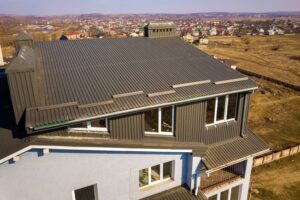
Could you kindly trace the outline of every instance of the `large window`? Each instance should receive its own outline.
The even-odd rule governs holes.
[[[222,96],[207,100],[206,120],[206,125],[211,125],[220,123],[235,119],[237,114],[237,106],[238,94],[229,94],[231,95]]]
[[[157,109],[151,110],[145,112],[145,128],[146,134],[158,134],[169,135],[173,135],[174,114],[174,107],[172,106],[168,107],[165,107]]]
[[[219,192],[218,193],[213,195],[208,198],[208,200],[239,200],[239,194],[241,186],[242,185],[238,185],[236,186],[223,191]]]
[[[172,178],[173,178],[173,171],[174,161],[169,161],[171,162],[168,162],[160,164],[143,169],[139,171],[139,186],[141,189],[148,186],[164,181],[169,180]]]
[[[73,200],[97,200],[98,198],[97,191],[97,187],[96,185],[93,185],[89,186],[75,190],[74,190],[72,194],[73,198]]]
[[[100,119],[96,120],[84,122],[78,125],[70,127],[69,130],[80,131],[90,131],[107,132],[108,130],[108,120],[106,119]]]

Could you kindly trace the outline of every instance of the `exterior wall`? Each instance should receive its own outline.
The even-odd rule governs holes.
[[[169,37],[173,37],[177,36],[176,29],[177,28],[159,28],[151,29],[153,28],[149,29],[148,27],[146,28],[145,29],[145,36],[151,38],[158,38]],[[164,31],[166,32],[162,31],[159,31],[164,29],[171,29],[171,31]],[[155,30],[155,32],[152,31]]]
[[[223,140],[241,135],[241,128],[242,123],[247,123],[243,121],[244,100],[246,98],[244,97],[250,94],[240,94],[239,97],[238,107],[237,120],[231,122],[219,124],[215,126],[205,127],[206,107],[206,101],[199,102],[190,104],[186,104],[176,107],[176,137],[178,141],[191,142],[196,142],[194,141],[202,142],[208,144],[218,142]],[[244,126],[246,129],[246,124]]]
[[[144,135],[144,114],[142,113],[136,113],[138,114],[134,114],[115,118],[110,119],[109,121],[109,125],[110,137],[116,139],[129,139],[133,140],[142,139]]]
[[[190,155],[186,153],[150,153],[140,152],[130,153],[126,152],[80,151],[50,150],[49,154],[42,155],[41,150],[33,150],[20,156],[20,160],[12,164],[6,163],[0,165],[0,200],[13,200],[17,199],[28,200],[72,200],[72,191],[90,185],[97,184],[98,193],[99,199],[114,200],[139,199],[180,185],[186,182],[187,160]],[[175,161],[174,181],[153,188],[143,192],[139,191],[139,170],[145,168],[173,160]]]

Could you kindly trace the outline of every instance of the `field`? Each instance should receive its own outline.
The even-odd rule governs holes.
[[[209,45],[205,47],[200,47],[200,49],[211,55],[215,55],[218,58],[228,60],[236,66],[250,71],[268,76],[291,83],[296,85],[300,85],[300,56],[300,35],[291,35],[287,36],[251,36],[237,37],[233,36],[213,37],[209,38]],[[272,149],[280,150],[300,143],[300,93],[290,89],[260,79],[252,78],[260,84],[260,88],[252,95],[249,116],[249,128],[265,140],[269,144]]]
[[[212,54],[222,59],[229,59],[235,65],[241,68],[264,75],[282,80],[296,85],[300,85],[300,34],[296,35],[274,36],[245,36],[241,37],[231,36],[217,36],[209,38],[209,44],[207,47],[203,46],[199,48],[210,54]]]
[[[298,200],[300,196],[300,154],[298,154],[293,156],[276,161],[253,169],[251,178],[252,178],[251,196],[250,200]]]

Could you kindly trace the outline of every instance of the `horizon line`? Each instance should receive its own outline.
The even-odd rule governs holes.
[[[219,14],[217,13],[232,14],[263,14],[282,13],[299,13],[300,16],[300,10],[298,11],[265,11],[261,12],[249,11],[244,11],[240,12],[236,11],[232,12],[233,11],[218,11],[198,12],[189,12],[179,13],[181,12],[175,13],[158,12],[142,13],[112,13],[94,12],[86,13],[60,14],[45,15],[29,14],[16,14],[0,13],[0,17],[8,16],[9,17],[54,17],[65,16],[84,15],[89,15],[93,14],[104,15],[110,16],[108,15],[153,15],[157,14],[166,15],[182,15],[201,14],[210,14],[214,13]]]

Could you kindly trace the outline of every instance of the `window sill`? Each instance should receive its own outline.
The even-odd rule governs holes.
[[[174,136],[174,133],[172,132],[145,132],[145,135],[154,136]]]
[[[212,127],[217,127],[215,126],[227,124],[228,125],[232,123],[236,122],[236,119],[230,119],[228,120],[223,120],[212,124],[208,124],[204,126],[207,128]]]
[[[68,129],[68,132],[76,133],[76,132],[80,133],[84,132],[87,133],[93,133],[97,134],[98,133],[105,134],[109,134],[108,130],[100,129],[88,129],[80,128],[76,128],[74,129]]]
[[[166,179],[157,181],[154,183],[150,185],[140,187],[139,190],[140,188],[140,192],[146,192],[155,188],[159,187],[163,185],[168,184],[174,181],[172,178],[168,178]]]

